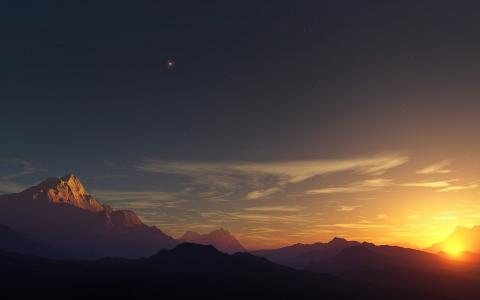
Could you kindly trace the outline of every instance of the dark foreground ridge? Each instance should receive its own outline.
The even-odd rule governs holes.
[[[270,262],[265,259],[248,254],[229,255],[218,251],[214,247],[192,244],[182,244],[171,250],[162,250],[152,257],[134,260],[108,258],[93,262],[77,262],[52,260],[4,252],[0,252],[0,287],[2,291],[2,299],[196,299],[200,298],[205,299],[415,299],[423,300],[434,299],[448,299],[425,293],[419,293],[398,288],[388,288],[343,280],[333,276],[293,270]]]

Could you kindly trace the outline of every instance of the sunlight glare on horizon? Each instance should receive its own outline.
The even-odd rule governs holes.
[[[464,249],[463,245],[459,242],[455,241],[456,242],[450,242],[446,245],[445,246],[443,250],[448,254],[453,257],[456,258],[460,257],[464,250]]]

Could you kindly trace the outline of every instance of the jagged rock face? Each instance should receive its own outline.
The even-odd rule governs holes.
[[[123,210],[114,210],[110,207],[101,203],[88,193],[78,177],[72,174],[61,178],[50,178],[37,185],[17,194],[0,196],[0,224],[4,224],[12,228],[29,234],[38,241],[55,248],[64,253],[65,257],[86,258],[99,258],[107,256],[125,257],[132,258],[152,255],[161,249],[170,248],[178,244],[175,240],[157,228],[145,225],[133,211]]]
[[[84,186],[76,176],[72,174],[59,178],[50,178],[42,182],[36,186],[32,187],[21,193],[22,196],[30,198],[35,201],[46,201],[51,203],[64,204],[68,204],[76,207],[94,212],[102,212],[106,210],[106,207],[99,202],[85,190]]]
[[[222,228],[211,232],[207,234],[201,234],[191,231],[187,231],[179,240],[181,241],[199,244],[206,245],[211,245],[223,252],[230,253],[243,252],[247,251],[244,248],[237,239],[226,230]]]
[[[142,221],[140,219],[133,211],[124,210],[120,210],[118,211],[113,211],[111,214],[111,222],[115,225],[120,225],[128,227],[131,227],[144,225]]]

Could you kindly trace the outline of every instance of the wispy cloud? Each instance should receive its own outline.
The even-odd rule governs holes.
[[[345,193],[357,193],[375,191],[387,187],[402,187],[425,188],[429,188],[436,189],[437,192],[445,192],[465,190],[478,188],[478,184],[461,185],[455,184],[461,180],[457,179],[434,181],[423,181],[417,182],[395,183],[392,179],[379,178],[375,179],[369,179],[342,186],[327,187],[318,189],[307,190],[305,193],[311,195]]]
[[[337,208],[337,211],[342,212],[346,212],[353,211],[362,206],[358,205],[353,205],[355,206],[349,205],[342,205]]]
[[[110,202],[121,201],[129,199],[139,199],[143,200],[147,199],[168,200],[172,199],[172,195],[169,193],[161,191],[126,191],[104,190],[96,190],[92,192],[95,196],[103,199]]]
[[[416,182],[404,183],[400,184],[400,186],[409,187],[416,187],[435,188],[443,188],[451,186],[452,182],[459,181],[455,179],[456,180],[440,181],[434,181]]]
[[[39,163],[31,161],[13,158],[8,159],[0,159],[0,168],[3,172],[0,175],[0,193],[15,193],[20,191],[26,188],[26,186],[17,182],[18,179],[24,176],[32,174],[36,172],[44,170]]]
[[[257,190],[250,192],[246,195],[246,199],[253,200],[269,196],[278,192],[282,190],[281,189],[280,187],[271,187],[273,188],[269,188],[262,190]]]
[[[418,174],[426,175],[433,174],[447,174],[452,172],[451,170],[447,168],[451,163],[452,162],[448,160],[444,160],[431,165],[425,167],[421,169],[416,172]]]
[[[357,182],[344,186],[331,187],[309,190],[304,193],[312,195],[321,194],[346,193],[353,193],[366,192],[376,190],[385,187],[393,185],[393,180],[389,179],[381,178],[374,179],[370,179]]]
[[[365,175],[375,175],[382,174],[392,168],[397,167],[407,162],[409,158],[401,153],[392,153],[367,157],[323,160],[308,160],[265,162],[199,162],[169,161],[146,159],[136,166],[137,171],[180,175],[192,178],[197,183],[218,189],[235,189],[244,193],[243,199],[257,199],[270,196],[282,190],[286,185],[299,183],[317,176],[349,171]]]
[[[451,179],[453,180],[441,181],[434,181],[418,182],[404,183],[400,184],[401,186],[408,187],[416,187],[433,188],[437,189],[437,192],[447,192],[465,190],[474,189],[478,188],[478,184],[460,185],[455,183],[460,181],[457,179]]]
[[[311,223],[316,221],[309,216],[305,214],[300,214],[296,211],[284,211],[284,214],[278,214],[279,211],[265,210],[256,210],[252,211],[248,211],[244,212],[240,211],[227,212],[223,211],[203,212],[200,213],[200,216],[210,221],[210,222],[215,221],[228,222],[237,221],[255,223],[270,224],[274,223],[281,224],[300,224]]]
[[[379,228],[383,228],[387,227],[387,225],[381,224],[376,224],[364,223],[358,222],[360,223],[344,223],[328,224],[316,225],[319,227],[328,227],[337,228],[356,229],[364,229]]]
[[[297,212],[305,209],[305,207],[303,206],[293,206],[289,205],[287,206],[262,206],[250,207],[244,208],[244,210],[249,211],[253,211],[272,212]]]
[[[474,189],[478,188],[478,184],[471,184],[469,185],[463,185],[465,186],[459,185],[455,185],[446,187],[439,190],[437,191],[440,192],[445,192],[456,191],[465,190]]]
[[[263,214],[257,213],[251,213],[233,212],[228,215],[238,220],[245,221],[265,223],[273,223],[271,222],[279,223],[294,224],[303,223],[307,222],[304,215],[295,214],[287,215],[277,215],[262,213]]]
[[[10,180],[34,173],[42,169],[38,163],[31,161],[20,159],[13,158],[9,159],[0,159],[0,164],[5,166],[10,165],[13,170],[7,174],[1,174],[0,177],[5,180]]]
[[[7,180],[0,178],[0,194],[3,193],[15,193],[25,189],[25,186],[9,180]]]
[[[104,190],[95,190],[91,193],[102,202],[112,206],[117,209],[131,209],[135,210],[154,209],[162,207],[173,208],[179,207],[181,203],[185,203],[185,200],[176,199],[174,194],[162,191],[126,191]]]

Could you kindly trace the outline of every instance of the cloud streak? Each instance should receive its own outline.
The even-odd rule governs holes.
[[[28,175],[33,174],[39,171],[43,171],[39,164],[35,162],[19,159],[11,158],[9,159],[0,159],[0,165],[1,169],[6,170],[4,169],[11,170],[7,173],[0,174],[0,193],[15,193],[24,190],[27,186],[24,185],[17,182],[18,178]]]
[[[471,184],[469,185],[462,185],[464,186],[458,185],[450,186],[443,188],[437,191],[440,192],[445,192],[456,191],[465,190],[474,189],[478,188],[478,184]]]
[[[160,191],[126,191],[104,190],[95,190],[91,193],[102,202],[112,206],[117,209],[149,210],[151,209],[166,208],[175,208],[180,206],[186,200],[179,200],[175,198],[176,194]]]
[[[342,172],[352,172],[362,175],[377,175],[382,174],[391,169],[404,164],[410,159],[401,153],[390,153],[357,158],[314,160],[302,160],[267,162],[200,162],[170,161],[146,159],[135,167],[139,171],[143,172],[178,175],[193,178],[195,182],[211,188],[243,190],[243,199],[253,200],[268,197],[281,191],[288,185],[300,183],[318,176]]]
[[[248,207],[243,209],[246,211],[252,211],[271,212],[297,212],[305,209],[305,207],[303,206],[259,206],[255,207]]]
[[[437,192],[447,192],[474,189],[478,188],[478,184],[461,185],[455,184],[454,183],[460,181],[457,179],[451,179],[453,180],[441,181],[435,181],[419,182],[405,183],[401,184],[401,186],[408,187],[414,187],[433,188],[437,189]]]
[[[311,195],[325,194],[344,193],[355,193],[366,192],[380,189],[381,188],[393,185],[393,180],[389,179],[381,178],[371,179],[353,183],[345,186],[329,187],[317,189],[309,190],[304,193]]]
[[[347,205],[342,205],[337,208],[337,211],[342,212],[348,212],[353,211],[362,206],[357,205],[353,206]]]
[[[447,167],[452,163],[448,160],[444,160],[436,163],[432,165],[427,166],[421,169],[416,172],[418,174],[426,175],[435,174],[447,174],[452,172],[451,170],[446,168]]]
[[[436,189],[437,192],[447,192],[474,189],[478,188],[478,184],[458,185],[453,183],[460,181],[457,179],[438,181],[424,181],[418,182],[396,183],[390,179],[378,178],[376,179],[370,179],[353,183],[343,186],[338,186],[315,189],[305,191],[305,194],[310,195],[332,194],[341,193],[358,193],[374,191],[387,187],[398,187],[421,188],[429,188]]]
[[[22,185],[9,180],[7,180],[0,178],[0,194],[5,193],[15,193],[25,189],[25,186]]]

